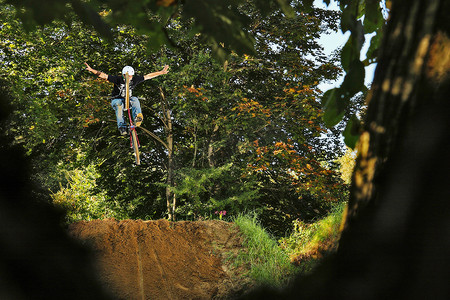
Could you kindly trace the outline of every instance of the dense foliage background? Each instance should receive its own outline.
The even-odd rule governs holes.
[[[205,42],[205,35],[194,31],[198,24],[191,19],[173,15],[165,21],[164,32],[171,43],[155,48],[151,44],[160,44],[159,37],[150,35],[131,25],[115,24],[110,31],[111,36],[103,36],[72,13],[65,21],[55,20],[28,31],[13,5],[1,5],[0,52],[2,63],[1,77],[8,85],[15,110],[10,119],[9,134],[26,149],[33,162],[33,179],[53,195],[53,201],[67,210],[68,221],[105,217],[140,218],[202,219],[215,217],[215,211],[226,211],[228,217],[250,209],[259,211],[263,224],[276,234],[283,235],[295,219],[309,221],[325,215],[333,203],[345,200],[347,187],[340,176],[338,159],[344,152],[338,130],[327,130],[322,120],[319,83],[334,80],[341,74],[338,51],[333,57],[326,57],[317,41],[320,34],[337,30],[338,12],[304,8],[301,1],[291,1],[292,18],[284,18],[285,11],[273,4],[262,11],[258,1],[248,1],[238,6],[240,14],[247,17],[242,30],[254,39],[254,50],[237,52],[225,49],[230,55],[217,59],[217,49]],[[132,65],[141,75],[160,70],[166,63],[171,67],[168,74],[141,84],[134,93],[140,97],[145,120],[139,133],[143,165],[135,167],[128,141],[118,135],[113,111],[108,103],[111,84],[96,78],[84,69],[85,60],[94,68],[109,74],[118,74],[124,65]],[[114,11],[104,4],[98,12],[101,19],[112,18]],[[155,23],[162,22],[160,15],[147,12],[148,20]]]
[[[449,126],[448,117],[450,25],[448,17],[450,2],[442,0],[339,0],[341,32],[351,32],[339,56],[341,68],[346,72],[342,85],[321,95],[323,111],[315,105],[320,92],[314,80],[333,78],[332,59],[308,65],[308,55],[314,48],[314,39],[303,38],[326,29],[312,24],[293,33],[288,30],[296,19],[314,20],[319,12],[312,7],[313,0],[240,1],[234,0],[138,0],[124,3],[117,0],[0,0],[1,6],[1,85],[8,84],[9,99],[16,109],[5,128],[9,135],[1,145],[7,161],[11,157],[3,183],[8,201],[20,207],[15,210],[6,209],[5,228],[6,269],[23,286],[23,278],[16,271],[25,267],[45,281],[47,294],[67,285],[54,285],[55,279],[74,284],[73,276],[84,272],[70,272],[70,276],[47,277],[55,255],[39,256],[39,264],[23,251],[49,245],[48,239],[35,239],[39,235],[64,242],[55,234],[36,234],[42,213],[21,199],[28,187],[24,163],[9,153],[23,147],[33,160],[34,182],[54,192],[54,201],[67,208],[69,220],[107,216],[130,217],[209,218],[217,206],[222,218],[241,210],[258,208],[270,230],[281,232],[289,217],[300,216],[292,235],[282,244],[303,258],[309,246],[296,243],[305,237],[314,245],[322,232],[301,219],[318,217],[343,186],[337,176],[333,148],[338,139],[324,139],[321,121],[310,118],[308,112],[317,110],[328,127],[342,131],[348,145],[357,145],[357,157],[338,250],[309,276],[299,278],[287,290],[261,289],[249,295],[251,299],[300,297],[309,298],[348,298],[358,294],[362,298],[419,298],[448,299],[448,200],[448,176],[444,173],[449,167],[447,139]],[[107,97],[108,85],[87,76],[82,66],[84,60],[108,73],[118,72],[123,64],[130,63],[154,70],[166,63],[171,63],[172,73],[142,86],[140,92],[146,104],[146,129],[142,128],[146,159],[144,168],[133,167],[129,151],[115,131]],[[369,104],[362,124],[357,106],[364,88],[364,66],[378,60],[372,89],[365,99]],[[367,59],[361,58],[361,49],[369,32],[376,33],[371,39]],[[53,249],[44,253],[61,255],[65,248],[52,242]],[[331,63],[326,76],[317,73],[327,61]],[[15,192],[10,183],[15,180],[25,188]],[[384,33],[383,5],[389,17]],[[310,62],[317,62],[321,50],[317,48]],[[44,218],[43,226],[55,227],[49,218]],[[30,247],[18,247],[17,236]],[[336,223],[331,217],[315,223]],[[297,67],[297,73],[290,73],[289,62]],[[296,205],[304,205],[307,209],[297,210]],[[277,22],[287,26],[269,27]],[[2,104],[1,117],[7,115]],[[31,230],[21,226],[24,221]]]

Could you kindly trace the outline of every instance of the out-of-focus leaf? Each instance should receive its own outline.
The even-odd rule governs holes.
[[[74,10],[78,15],[84,23],[93,25],[96,30],[103,36],[111,39],[112,37],[111,27],[104,22],[101,18],[100,15],[85,3],[78,0],[72,0],[72,6]]]
[[[350,36],[343,48],[341,54],[341,64],[344,70],[347,71],[349,68],[350,62],[354,59],[356,50],[354,46],[353,40]]]
[[[348,5],[343,11],[341,17],[341,30],[344,34],[347,31],[353,31],[356,25],[356,11],[355,4],[351,4],[353,5]]]
[[[156,30],[149,35],[150,38],[147,44],[148,49],[153,52],[155,52],[159,50],[161,46],[165,44],[167,40],[166,37],[162,31]]]
[[[370,39],[370,45],[366,54],[366,59],[363,63],[367,66],[368,65],[376,62],[376,59],[378,55],[378,51],[380,46],[380,42],[382,39],[382,32],[380,32],[378,33]]]
[[[341,87],[344,93],[350,97],[357,93],[357,92],[362,90],[364,87],[365,72],[364,65],[360,60],[354,60],[351,64],[342,84]]]
[[[364,42],[364,34],[362,24],[358,21],[354,31],[352,31],[352,35],[349,38],[347,42],[344,46],[341,53],[341,64],[344,70],[348,71],[351,62],[355,60],[359,60],[360,54],[361,49]]]
[[[262,0],[257,0],[253,2],[257,8],[260,12],[262,16],[267,16],[271,11],[271,3],[270,1]]]
[[[360,132],[360,121],[353,114],[348,122],[344,131],[343,130],[344,141],[347,146],[353,149],[354,149],[359,138]]]
[[[73,9],[85,23],[93,25],[103,36],[111,37],[110,26],[125,24],[131,25],[140,33],[154,37],[152,46],[157,47],[163,44],[172,44],[166,33],[160,34],[168,19],[172,17],[175,12],[187,20],[195,19],[195,28],[199,29],[204,40],[210,42],[218,52],[214,52],[216,57],[224,57],[223,53],[229,54],[233,51],[239,54],[253,54],[255,40],[252,35],[242,28],[248,28],[250,21],[248,16],[242,13],[240,9],[242,2],[237,0],[197,0],[175,1],[158,1],[138,0],[125,2],[116,0],[92,0],[88,1],[80,0],[51,0],[41,1],[19,0],[4,0],[8,3],[18,7],[18,14],[22,20],[25,27],[31,30],[37,25],[47,24],[56,19],[65,20],[69,24],[70,15]],[[295,13],[288,0],[267,1],[263,0],[256,0],[256,7],[260,9],[263,15],[269,14],[271,10],[277,7],[282,10],[285,16],[294,17]],[[106,7],[111,10],[107,17],[102,19],[97,13]],[[160,27],[153,24],[152,15],[159,17]]]
[[[365,18],[364,21],[364,30],[365,34],[374,32],[381,28],[384,22],[384,19],[379,5],[379,1],[373,0],[366,0]]]
[[[340,122],[345,112],[345,106],[346,100],[341,96],[343,96],[339,88],[335,88],[329,90],[325,92],[322,98],[322,105],[324,108],[325,112],[323,116],[323,119],[326,125],[330,128],[334,126]]]
[[[302,2],[305,7],[309,7],[308,8],[313,6],[314,0],[306,0],[302,1]]]
[[[274,7],[273,2],[274,1],[260,0],[254,0],[254,3],[257,8],[261,14],[262,16],[266,16],[272,12]],[[278,0],[276,1],[278,5],[278,6],[287,17],[291,18],[295,16],[295,12],[293,9],[286,0]],[[312,0],[309,0],[305,2],[311,2],[311,4],[306,6],[312,6]]]
[[[49,23],[58,18],[61,19],[65,19],[67,14],[70,12],[70,7],[66,5],[71,1],[57,0],[38,1],[20,0],[6,0],[5,3],[7,4],[11,4],[17,7],[17,15],[22,21],[24,26],[27,30],[31,30],[37,25],[44,25]]]
[[[365,36],[364,29],[363,25],[361,21],[362,20],[358,20],[354,29],[352,32],[352,34],[357,42],[356,44],[359,50],[359,53],[364,43],[365,39],[364,34]]]
[[[295,13],[293,9],[289,4],[287,0],[277,0],[278,3],[280,7],[284,13],[287,17],[294,17],[295,15]]]
[[[194,18],[196,24],[201,30],[201,31],[216,50],[220,49],[221,44],[224,46],[222,50],[231,49],[240,54],[250,54],[254,53],[254,38],[247,32],[243,30],[250,22],[249,18],[238,11],[236,7],[229,7],[226,2],[215,0],[210,1],[204,0],[197,1],[188,1],[183,7],[183,15],[185,19]]]
[[[345,6],[351,5],[351,0],[340,0],[339,2],[341,11],[342,11],[347,7]]]

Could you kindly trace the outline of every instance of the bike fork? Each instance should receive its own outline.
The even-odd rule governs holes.
[[[140,147],[140,144],[137,133],[135,128],[137,128],[133,125],[131,125],[130,128],[130,147],[133,148],[132,132],[133,131],[135,131],[136,135],[137,146]]]
[[[134,130],[135,134],[138,148],[139,146],[140,148],[140,144],[139,142],[137,133],[136,128],[137,127],[133,124],[131,116],[130,110],[128,107],[128,112],[130,128],[130,147],[133,148],[133,144],[132,133]]]

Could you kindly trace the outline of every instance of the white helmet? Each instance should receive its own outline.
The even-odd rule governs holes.
[[[125,75],[128,71],[128,75],[134,75],[134,71],[133,67],[129,66],[125,66],[122,70],[122,74]]]

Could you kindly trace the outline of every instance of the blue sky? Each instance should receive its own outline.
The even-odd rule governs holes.
[[[343,47],[348,39],[350,32],[346,32],[344,35],[339,29],[338,32],[324,35],[320,38],[319,43],[323,45],[325,49],[325,53],[329,55],[338,48]],[[366,86],[372,84],[376,63],[366,67],[366,75],[365,82]],[[337,2],[333,0],[330,3],[329,7],[321,0],[315,0],[314,3],[315,7],[325,8],[333,10],[339,10]],[[335,87],[339,87],[343,79],[343,75],[339,80],[335,82],[325,83],[320,84],[319,87],[324,92],[330,89]],[[366,42],[363,47],[362,52],[361,59],[365,59],[365,54],[367,51],[369,45],[368,42],[370,41],[371,35],[366,35]]]

